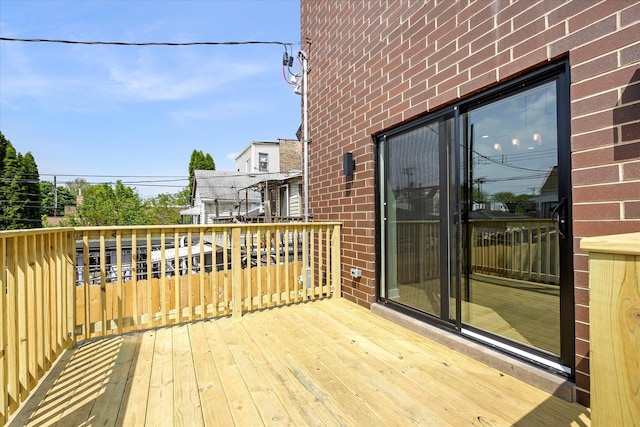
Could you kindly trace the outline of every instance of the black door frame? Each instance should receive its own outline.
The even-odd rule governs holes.
[[[376,238],[377,280],[376,299],[412,316],[461,332],[462,327],[461,318],[461,291],[463,250],[461,224],[468,213],[461,205],[459,174],[456,169],[462,160],[457,145],[460,140],[460,117],[461,111],[510,96],[534,86],[552,81],[556,81],[557,107],[558,198],[565,202],[559,215],[563,217],[563,235],[560,239],[560,360],[555,360],[569,368],[568,377],[574,378],[575,366],[575,310],[573,276],[573,242],[572,219],[570,119],[570,69],[568,59],[545,66],[458,102],[451,106],[373,136],[374,150],[376,157]],[[441,279],[441,309],[440,318],[430,315],[381,297],[380,289],[383,279],[381,265],[385,261],[382,257],[382,233],[386,232],[381,221],[386,215],[380,190],[382,186],[379,165],[381,141],[386,150],[386,137],[405,132],[413,128],[437,121],[442,121],[454,117],[453,135],[454,147],[448,140],[440,142],[440,181],[441,205],[445,212],[440,215],[448,220],[441,222],[441,255],[440,259]],[[455,318],[451,322],[449,298],[455,292]],[[548,358],[546,353],[521,345],[522,350]],[[492,339],[500,341],[499,337],[491,335]]]

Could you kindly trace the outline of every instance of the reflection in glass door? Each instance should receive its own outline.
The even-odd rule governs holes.
[[[562,208],[558,192],[558,158],[556,85],[554,81],[465,112],[461,117],[462,132],[465,136],[462,156],[464,166],[461,170],[463,186],[463,234],[465,242],[463,263],[461,319],[463,323],[530,347],[537,348],[555,355],[560,355],[560,286],[559,244],[561,231],[554,222],[554,215]]]
[[[452,120],[441,120],[429,123],[398,135],[387,138],[384,144],[384,202],[383,207],[386,244],[386,295],[388,299],[414,309],[447,319],[440,310],[447,307],[442,306],[443,286],[441,279],[442,260],[440,256],[442,249],[449,242],[441,240],[443,208],[446,204],[446,196],[440,191],[441,173],[441,161],[452,127]]]

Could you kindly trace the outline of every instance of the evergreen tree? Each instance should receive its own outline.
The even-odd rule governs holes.
[[[202,150],[196,150],[194,149],[191,155],[188,172],[189,172],[189,188],[191,189],[193,185],[194,170],[215,170],[215,163],[211,155],[208,153],[205,155]]]
[[[29,228],[38,228],[42,226],[41,220],[41,197],[39,185],[39,174],[37,165],[31,152],[27,152],[23,159],[23,164],[25,175],[24,185],[26,193],[26,210],[25,215],[28,220],[26,227]]]
[[[9,230],[27,228],[26,224],[28,223],[27,210],[26,187],[24,183],[25,176],[22,156],[13,147],[10,143],[6,147],[5,156],[3,162],[2,189],[2,202],[3,206],[2,217],[2,229]]]
[[[39,179],[39,172],[34,158],[30,152],[23,156],[17,152],[9,140],[8,141],[0,131],[0,229],[16,229],[41,227]]]

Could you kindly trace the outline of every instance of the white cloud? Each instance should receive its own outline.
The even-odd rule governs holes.
[[[23,46],[13,45],[7,47],[4,43],[2,56],[2,80],[0,84],[4,104],[14,106],[26,100],[33,100],[58,110],[99,110],[127,103],[186,100],[190,100],[217,92],[265,72],[268,68],[266,64],[248,58],[244,59],[207,55],[207,51],[195,49],[191,52],[181,52],[182,46],[153,51],[155,47],[137,49],[132,52],[129,47],[116,47],[56,46],[45,54],[32,54]]]

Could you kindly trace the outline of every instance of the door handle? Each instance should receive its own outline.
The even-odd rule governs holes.
[[[567,223],[566,212],[567,198],[563,197],[558,204],[553,210],[551,215],[553,224],[557,230],[559,234],[562,239],[567,239]]]

